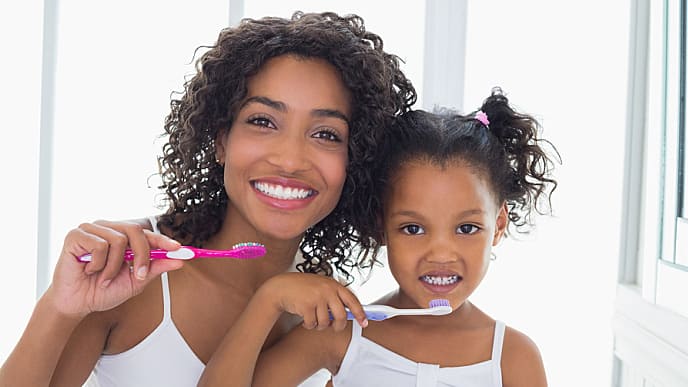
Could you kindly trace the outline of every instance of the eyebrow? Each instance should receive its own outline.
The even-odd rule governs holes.
[[[477,209],[471,209],[460,212],[457,217],[461,218],[466,217],[472,215],[481,215],[485,213],[485,211],[475,208]],[[420,215],[416,212],[411,210],[403,210],[392,214],[390,215],[395,216],[409,216],[411,217],[418,216]]]
[[[246,99],[240,107],[240,109],[251,103],[257,103],[265,105],[281,112],[285,112],[288,110],[287,105],[280,101],[276,101],[264,96],[254,96]],[[348,124],[350,123],[349,118],[342,112],[338,110],[334,109],[315,109],[311,111],[311,115],[317,117],[329,117],[336,118],[340,119],[344,121]]]

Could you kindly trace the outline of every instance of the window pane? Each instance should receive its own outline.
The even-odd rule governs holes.
[[[228,2],[224,0],[211,0],[195,3],[182,0],[158,0],[150,1],[123,0],[114,2],[60,1],[56,78],[53,183],[51,251],[56,259],[66,232],[81,223],[101,219],[125,219],[141,217],[161,212],[156,208],[157,178],[148,179],[157,172],[156,158],[161,152],[164,117],[169,113],[170,92],[183,90],[184,76],[193,72],[192,59],[197,47],[214,43],[220,30],[228,25]]]

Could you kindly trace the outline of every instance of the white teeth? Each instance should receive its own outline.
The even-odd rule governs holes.
[[[299,188],[286,187],[279,185],[275,185],[269,184],[262,182],[255,182],[254,187],[259,191],[263,193],[268,196],[283,200],[295,200],[307,198],[307,197],[312,195],[313,191]]]
[[[456,283],[459,279],[459,275],[445,276],[434,276],[426,275],[421,277],[421,280],[429,284],[434,285],[450,285]]]

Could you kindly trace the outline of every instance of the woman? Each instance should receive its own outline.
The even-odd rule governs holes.
[[[373,187],[370,172],[375,166],[377,142],[387,134],[392,116],[408,109],[416,97],[414,89],[399,68],[397,58],[383,51],[381,38],[365,30],[361,17],[295,13],[292,19],[270,18],[243,21],[238,27],[222,30],[216,44],[197,61],[198,72],[186,85],[181,99],[172,101],[165,127],[169,136],[161,158],[163,187],[170,208],[159,219],[83,224],[68,234],[50,287],[41,298],[20,341],[0,371],[0,385],[80,385],[93,370],[100,385],[182,386],[195,385],[206,363],[255,290],[269,277],[290,270],[299,249],[304,257],[298,268],[307,272],[330,274],[335,270],[346,272],[350,248],[361,230]],[[185,262],[161,260],[148,263],[149,248],[176,249],[179,243],[214,249],[229,249],[234,243],[247,241],[263,243],[269,253],[256,260],[200,260]],[[276,324],[266,344],[270,344],[299,322],[287,317]],[[127,245],[136,253],[131,267],[121,258]],[[78,263],[75,257],[90,252],[94,259],[88,264]]]

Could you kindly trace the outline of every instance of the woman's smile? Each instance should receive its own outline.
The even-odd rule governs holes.
[[[318,191],[309,187],[309,186],[300,182],[286,179],[262,179],[251,182],[256,192],[258,199],[268,205],[281,209],[296,209],[305,207],[318,196]]]

